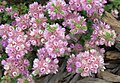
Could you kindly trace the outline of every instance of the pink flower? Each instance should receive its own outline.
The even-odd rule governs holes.
[[[70,8],[71,10],[80,11],[85,10],[87,12],[88,16],[91,16],[89,17],[94,16],[95,16],[96,13],[97,16],[101,16],[104,11],[104,9],[103,8],[105,3],[107,3],[107,1],[105,0],[101,0],[103,1],[99,0],[95,1],[97,0],[88,0],[90,1],[86,0],[79,0],[81,1],[77,0],[70,0],[69,5],[70,3]]]
[[[64,55],[64,54],[67,49],[67,45],[63,44],[66,43],[62,41],[57,44],[59,45],[56,45],[53,43],[58,41],[50,42],[49,41],[45,43],[45,47],[47,50],[50,56],[56,57],[60,57],[60,56]]]
[[[66,40],[65,33],[65,28],[62,28],[59,24],[55,23],[57,24],[49,25],[48,26],[45,30],[44,33],[44,37],[45,39],[51,41],[58,40],[62,39],[60,40]]]
[[[40,46],[44,44],[45,42],[45,38],[43,36],[43,31],[39,28],[35,28],[37,29],[32,29],[27,32],[27,34],[29,38],[28,37],[29,40],[27,44],[30,46],[30,44],[36,46]]]
[[[64,26],[70,27],[68,28],[72,29],[69,31],[73,34],[81,34],[86,32],[87,30],[86,22],[84,21],[87,20],[83,18],[85,17],[79,16],[77,17],[76,17],[65,20],[64,24],[63,22]]]
[[[52,25],[47,25],[49,26],[45,29],[44,34],[44,38],[46,39],[45,48],[46,48],[48,53],[52,58],[59,57],[63,55],[64,55],[65,51],[69,50],[67,48],[67,44],[68,46],[67,40],[65,36],[65,28],[63,28],[58,24],[54,24]]]
[[[5,7],[4,6],[0,6],[0,13],[4,12]]]
[[[47,10],[48,8],[48,13],[51,19],[56,20],[57,19],[61,19],[66,16],[68,12],[67,11],[67,6],[68,6],[65,2],[64,0],[51,0],[47,3],[46,8]]]
[[[33,17],[37,16],[42,13],[44,12],[44,7],[40,4],[37,3],[39,2],[35,2],[29,5],[29,15]],[[36,14],[36,15],[35,16],[35,14]]]
[[[39,13],[38,16],[33,17],[35,16],[33,16],[30,20],[30,24],[32,27],[33,28],[39,28],[44,29],[45,27],[45,26],[47,19],[44,15],[43,13]]]
[[[81,73],[81,76],[89,76],[93,73],[97,73],[98,69],[103,69],[104,67],[104,63],[103,54],[100,53],[102,52],[98,52],[100,51],[94,49],[90,49],[90,50],[83,52],[81,52],[75,56],[72,56],[68,59],[67,64],[67,68],[68,72],[72,72]]]
[[[2,38],[2,40],[0,41],[4,47],[6,47],[8,43],[8,40],[9,36],[13,35],[12,34],[11,32],[13,29],[13,27],[8,24],[2,25],[4,24],[0,25],[0,35]]]
[[[99,21],[97,23],[93,24],[94,31],[93,32],[91,36],[90,45],[91,43],[91,42],[96,45],[99,46],[100,45],[104,45],[105,44],[107,46],[111,47],[113,44],[114,46],[116,35],[115,31],[111,29],[109,25],[103,22]],[[98,29],[98,27],[99,27],[99,28]]]
[[[8,8],[8,7],[5,9],[8,14],[11,12],[12,12],[12,7]]]
[[[28,42],[28,36],[23,33],[23,32],[15,30],[17,29],[14,30],[9,31],[11,32],[7,32],[9,33],[8,36],[8,44],[6,48],[5,47],[6,50],[6,52],[10,58],[11,57],[18,59],[21,58],[26,54],[24,53],[28,53],[26,52],[30,50],[30,45],[26,47],[26,42]]]
[[[16,18],[15,21],[16,19],[16,26],[22,29],[23,30],[24,30],[30,27],[30,22],[29,24],[30,20],[29,15],[27,14],[23,15],[21,15],[21,16]]]
[[[117,9],[113,9],[112,8],[111,13],[114,17],[118,18],[118,13],[119,13]]]
[[[46,49],[44,48],[40,48],[42,49],[39,49],[37,54],[38,58],[37,60],[37,57],[34,61],[33,68],[34,72],[33,70],[33,75],[35,75],[39,74],[40,76],[46,74],[52,73],[56,73],[58,71],[57,67],[58,69],[58,62],[59,62],[57,58],[53,58],[50,56],[49,55]]]
[[[28,72],[27,68],[29,65],[29,61],[28,60],[23,58],[18,60],[17,60],[14,58],[7,58],[4,62],[4,64],[1,64],[4,66],[5,72],[7,72],[9,76],[13,78],[19,76],[20,74],[24,75],[28,75],[30,73],[26,73],[24,72]],[[28,62],[26,63],[24,65],[24,62]],[[22,67],[22,68],[21,69],[21,67]]]

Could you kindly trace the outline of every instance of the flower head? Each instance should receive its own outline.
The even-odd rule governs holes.
[[[46,8],[47,10],[48,8],[48,13],[51,19],[56,20],[57,19],[61,19],[67,15],[67,5],[64,0],[51,0],[51,1],[47,3]]]
[[[73,72],[80,73],[82,77],[83,76],[89,76],[93,73],[98,73],[96,72],[104,68],[104,63],[103,54],[100,54],[102,53],[94,49],[92,49],[84,52],[81,52],[75,56],[75,55],[70,57],[70,59],[68,59],[67,64],[67,71],[69,72]]]

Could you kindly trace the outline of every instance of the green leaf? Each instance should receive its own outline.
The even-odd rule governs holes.
[[[36,20],[39,24],[41,21],[41,20],[37,18],[36,19]]]
[[[61,14],[64,14],[63,10],[62,12],[61,10]]]
[[[84,19],[85,18],[81,18],[80,23],[81,25],[82,23]]]
[[[52,5],[54,8],[54,12],[61,13],[59,14],[64,14],[64,12],[60,10],[60,6],[55,6],[53,3]]]
[[[76,24],[76,27],[79,28],[82,26],[80,24]]]
[[[17,5],[13,5],[12,8],[14,11],[18,11],[18,9]]]
[[[53,32],[51,29],[50,24],[47,24],[47,26],[46,30],[50,31],[48,32]]]
[[[81,13],[81,15],[85,17],[86,19],[87,17],[87,12],[84,10],[82,10]]]
[[[109,37],[111,37],[111,34],[107,32],[106,31],[106,36]]]
[[[6,78],[6,76],[4,76],[0,79],[3,80],[7,79]]]
[[[83,69],[82,68],[78,68],[79,73],[82,73],[83,71]]]
[[[109,38],[107,39],[112,42],[113,42],[113,40]]]
[[[8,19],[6,14],[3,15],[3,20],[5,21],[9,20]]]
[[[57,28],[58,27],[53,27],[52,31],[53,30],[54,32]]]
[[[27,8],[26,3],[22,4],[21,2],[20,7],[21,5],[21,9],[23,13],[27,13],[28,11],[28,6]]]
[[[9,77],[7,77],[8,81],[11,81],[11,78]]]
[[[49,27],[45,29],[49,31],[49,32],[53,32]]]
[[[73,34],[77,31],[75,29],[71,31],[71,34]]]
[[[36,33],[35,38],[38,39],[39,37],[38,33],[37,35]]]
[[[87,27],[86,26],[82,26],[82,29],[86,31],[87,31]]]
[[[104,39],[106,39],[112,42],[114,41],[110,38],[113,36],[114,36],[114,35],[107,32],[106,31],[106,36],[104,36]]]
[[[54,12],[58,12],[58,10],[56,9],[54,9]]]
[[[35,71],[35,74],[39,74],[39,71]]]
[[[5,80],[2,80],[1,83],[5,83]]]
[[[7,58],[8,57],[6,53],[2,53],[1,56],[0,61]]]
[[[56,47],[55,52],[59,52],[59,49],[57,48]]]
[[[28,79],[27,81],[26,79],[24,83],[29,83]]]
[[[106,5],[104,9],[105,9],[105,10],[110,12],[113,7],[113,4],[110,4]]]
[[[92,1],[93,0],[88,0],[86,1],[90,3]]]

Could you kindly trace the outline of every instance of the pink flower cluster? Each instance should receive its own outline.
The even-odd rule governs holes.
[[[38,13],[38,16],[34,16],[32,17],[31,15],[31,19],[30,22],[31,28],[39,28],[44,29],[46,27],[46,23],[47,19],[46,16],[45,18],[43,13]],[[36,12],[36,14],[37,14],[37,13]]]
[[[67,3],[63,0],[51,0],[47,3],[46,8],[51,19],[56,20],[57,19],[61,19],[65,17],[68,13],[67,10],[68,4],[65,4]]]
[[[29,41],[27,41],[28,36],[23,33],[25,32],[23,32],[18,28],[15,29],[10,32],[8,32],[8,38],[9,36],[8,40],[8,44],[6,48],[5,47],[6,51],[6,52],[8,55],[10,57],[18,59],[22,58],[27,52],[28,54],[28,50],[30,50],[30,45]]]
[[[5,52],[7,53],[9,57],[6,60],[5,64],[3,64],[5,68],[5,66],[6,64],[14,62],[16,64],[8,64],[12,67],[9,67],[9,72],[8,72],[10,76],[13,75],[11,72],[15,72],[16,75],[16,72],[18,77],[21,74],[25,76],[29,74],[28,68],[29,64],[24,64],[24,55],[30,51],[31,51],[31,45],[38,46],[40,46],[44,44],[45,42],[45,37],[44,39],[43,34],[47,19],[46,18],[40,8],[43,6],[39,5],[38,8],[38,10],[34,9],[37,11],[32,10],[35,8],[32,9],[32,6],[30,6],[30,9],[28,14],[22,15],[20,17],[16,17],[15,22],[15,27],[11,26],[7,24],[3,25],[0,26],[0,33],[1,31],[0,36],[2,37],[2,41],[1,42],[5,48]],[[6,8],[6,10],[10,15],[12,11],[12,9],[10,8]],[[30,4],[32,5],[39,4],[37,3],[32,3],[34,4]],[[16,68],[18,70],[16,70],[12,68]],[[27,63],[30,61],[25,62]],[[34,15],[37,14],[36,16]],[[4,45],[5,44],[7,45]]]
[[[30,16],[34,17],[35,18],[39,17],[39,14],[44,12],[45,11],[43,6],[40,4],[37,3],[39,2],[35,2],[29,5],[29,12],[28,12]]]
[[[54,24],[52,25],[47,25],[49,26],[45,29],[44,33],[44,37],[47,41],[45,44],[45,48],[46,48],[49,55],[51,55],[52,58],[60,57],[60,56],[64,55],[65,51],[67,51],[67,46],[68,44],[66,40],[65,32],[65,28],[63,28],[58,24]]]
[[[30,27],[30,23],[28,22],[30,22],[30,18],[28,14],[24,14],[26,15],[20,15],[22,16],[18,17],[15,19],[16,23],[16,27],[18,27],[22,29],[23,30],[25,30]]]
[[[4,69],[5,69],[4,75],[8,75],[7,74],[13,78],[19,76],[20,74],[25,75],[27,75],[25,76],[29,75],[29,72],[27,67],[29,66],[29,61],[26,59],[21,58],[21,59],[18,60],[14,58],[7,58],[7,59],[2,61],[2,65],[4,65]]]
[[[4,24],[0,25],[0,36],[2,37],[2,41],[1,39],[0,41],[3,47],[6,47],[8,43],[8,33],[12,31],[13,29],[13,27],[8,24],[2,25]]]
[[[85,23],[86,19],[82,16],[77,16],[79,17],[70,18],[66,20],[65,21],[63,24],[66,28],[66,26],[68,27],[72,30],[69,31],[73,34],[81,34],[86,32],[87,30],[86,21]]]
[[[109,25],[104,22],[100,21],[98,21],[94,24],[93,25],[94,30],[91,36],[90,44],[93,45],[97,45],[97,46],[106,44],[104,45],[109,46],[111,47],[113,44],[114,46],[116,35],[115,31],[111,29]]]
[[[44,13],[43,15],[44,9],[41,5],[42,4],[38,4],[37,2],[32,3],[34,4],[30,4],[29,9],[29,10],[28,14],[22,15],[21,16],[16,18],[16,25],[17,27],[21,27],[23,31],[24,30],[31,28],[36,28],[34,29],[38,28],[42,28],[41,29],[43,28],[44,29],[45,24],[46,26],[46,22],[47,20],[45,16],[44,18]]]
[[[65,41],[59,40],[60,41],[54,40],[53,42],[49,42],[49,41],[45,43],[45,47],[47,50],[50,56],[53,58],[59,57],[64,55],[64,54],[67,49],[67,44],[69,44]]]
[[[0,25],[0,35],[4,41],[5,40],[8,38],[8,33],[12,31],[13,29],[13,27],[8,24],[2,25],[4,24]]]
[[[35,75],[39,74],[39,76],[46,74],[52,73],[56,73],[58,70],[58,62],[59,62],[57,58],[51,58],[51,56],[50,56],[45,48],[41,48],[40,50],[39,48],[37,55],[39,57],[34,60],[33,68],[34,72],[33,70],[33,75],[37,76]]]
[[[88,16],[92,16],[95,14],[101,16],[104,10],[103,8],[105,3],[106,3],[106,0],[70,0],[69,4],[68,5],[64,0],[51,0],[46,4],[48,5],[42,6],[42,5],[35,2],[34,3],[29,5],[29,12],[26,14],[19,16],[21,17],[17,17],[16,18],[17,14],[15,14],[15,25],[11,26],[7,24],[3,25],[0,26],[0,37],[2,37],[2,40],[0,41],[5,48],[5,52],[8,54],[8,58],[2,61],[2,64],[5,70],[4,74],[9,76],[13,78],[18,76],[22,73],[23,77],[18,79],[18,83],[22,83],[23,82],[27,79],[30,83],[34,83],[29,71],[28,72],[29,61],[25,58],[25,54],[26,54],[31,51],[31,54],[35,52],[36,50],[37,49],[31,48],[33,47],[38,48],[36,54],[38,58],[34,58],[33,64],[32,73],[34,76],[39,75],[39,76],[51,73],[57,73],[58,71],[58,64],[59,62],[58,57],[63,57],[66,55],[72,55],[70,54],[75,53],[68,59],[67,64],[67,71],[69,72],[80,73],[82,77],[83,76],[91,76],[92,74],[104,69],[104,61],[103,57],[104,53],[104,49],[98,49],[99,44],[100,45],[104,45],[109,46],[114,45],[116,35],[115,31],[111,29],[109,25],[103,22],[96,19],[94,19],[93,30],[94,28],[94,30],[91,36],[91,40],[88,42],[82,42],[86,44],[83,46],[80,44],[82,41],[78,39],[81,39],[81,35],[83,36],[87,31],[87,22],[83,15],[82,17],[80,14],[80,11],[84,10],[87,12]],[[6,10],[10,15],[14,13],[12,13],[12,8],[6,8]],[[50,19],[45,16],[46,12],[48,12]],[[58,19],[64,19],[64,21],[59,23],[56,22],[60,20]],[[1,8],[0,6],[0,10],[2,10]],[[86,18],[89,19],[91,18]],[[51,21],[53,22],[48,22]],[[54,24],[52,23],[55,22]]]
[[[45,38],[43,36],[43,31],[41,29],[37,28],[36,29],[32,28],[34,29],[29,29],[29,31],[27,33],[29,38],[28,42],[29,41],[31,45],[36,46],[40,46],[44,44],[45,42]]]
[[[43,16],[45,15],[42,13],[46,10],[45,9],[42,5],[41,7],[41,4],[36,3],[38,2],[33,2],[35,3],[29,5],[29,12],[28,13],[31,18],[30,21],[31,28],[39,28],[44,29],[46,24],[47,18]]]
[[[28,21],[24,20],[26,23],[25,24],[29,23],[28,24],[29,26],[28,27],[28,31],[26,32],[29,38],[29,41],[31,45],[36,46],[40,46],[44,44],[45,42],[45,38],[43,37],[44,27],[45,29],[47,22],[46,24],[47,19],[44,15],[43,13],[44,11],[44,7],[40,5],[42,4],[38,4],[37,2],[33,2],[35,3],[29,5],[29,10],[27,18],[29,18]]]
[[[24,75],[28,75],[29,73],[28,69],[29,63],[30,62],[26,59],[24,59],[24,55],[30,50],[30,43],[27,41],[28,37],[28,36],[23,33],[25,32],[22,32],[21,28],[17,27],[15,28],[7,24],[3,25],[0,26],[0,30],[1,34],[0,35],[3,39],[3,40],[7,41],[7,44],[5,48],[5,52],[8,54],[8,58],[7,59],[2,61],[2,65],[4,65],[5,71],[6,69],[5,75],[9,74],[9,76],[14,77],[19,76],[20,74]]]
[[[103,7],[105,6],[103,5],[107,3],[107,0],[70,0],[69,4],[70,6],[71,11],[72,10],[79,11],[85,10],[87,13],[89,17],[90,15],[90,17],[95,14],[99,16],[101,16],[102,15],[104,11]]]
[[[98,70],[103,70],[104,68],[104,61],[103,56],[104,50],[100,51],[100,52],[94,49],[90,49],[90,50],[83,52],[81,52],[75,56],[76,55],[72,55],[68,60],[67,63],[67,71],[70,72],[74,72],[82,74],[80,75],[83,76],[90,76],[94,73],[97,73]]]
[[[34,69],[33,74],[36,75],[38,74],[41,75],[52,73],[56,73],[58,70],[58,62],[59,62],[57,58],[58,57],[59,57],[63,55],[64,55],[65,51],[67,51],[67,46],[68,44],[66,40],[65,32],[65,28],[62,28],[59,24],[55,24],[51,25],[47,24],[49,25],[45,28],[44,35],[44,37],[46,41],[44,47],[44,48],[39,49],[37,54],[38,58],[37,60],[37,58],[34,60],[33,71]]]

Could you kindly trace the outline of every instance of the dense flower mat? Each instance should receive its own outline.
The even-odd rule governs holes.
[[[66,70],[69,72],[74,73],[78,73],[82,76],[84,77],[93,75],[100,71],[104,71],[105,67],[104,66],[104,57],[105,49],[100,47],[102,45],[110,47],[114,45],[116,36],[117,35],[114,30],[111,29],[110,25],[109,25],[101,20],[102,16],[103,16],[105,4],[107,4],[107,0],[70,0],[68,4],[63,0],[50,0],[46,5],[42,5],[37,2],[35,2],[29,5],[28,13],[24,13],[20,14],[17,10],[16,12],[12,7],[8,7],[0,6],[0,14],[4,14],[10,17],[12,19],[8,21],[3,15],[3,21],[0,26],[0,33],[1,41],[0,39],[1,45],[2,45],[4,50],[4,55],[2,55],[7,57],[3,59],[2,59],[1,63],[4,69],[4,75],[2,79],[3,83],[7,80],[16,79],[16,82],[19,83],[23,82],[28,83],[34,83],[34,78],[38,76],[46,75],[47,74],[60,72],[58,70],[60,61],[59,60],[61,57],[66,60]],[[118,13],[117,10],[111,10],[114,15],[116,18]]]

